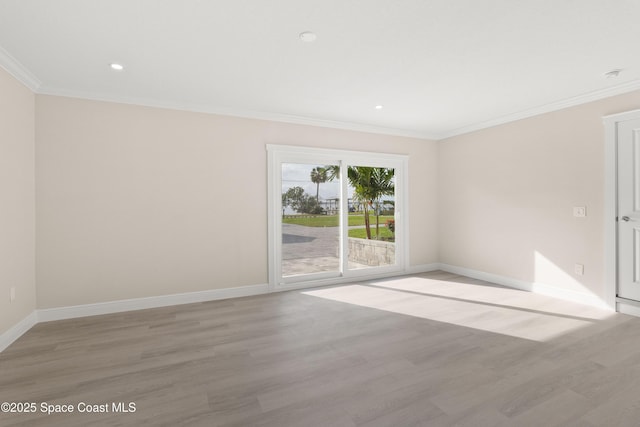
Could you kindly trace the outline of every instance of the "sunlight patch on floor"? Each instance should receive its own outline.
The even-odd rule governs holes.
[[[592,324],[594,321],[606,318],[614,314],[605,310],[568,302],[528,292],[495,286],[475,283],[463,283],[418,277],[407,277],[398,279],[304,291],[303,294],[380,310],[432,320],[541,342],[549,340]]]
[[[374,286],[420,293],[421,294],[464,299],[474,302],[483,302],[530,310],[539,310],[545,313],[579,317],[586,319],[600,320],[610,316],[611,312],[600,308],[568,301],[540,294],[501,286],[479,280],[458,276],[454,280],[426,278],[422,277],[403,277],[396,279],[375,281],[368,283]]]

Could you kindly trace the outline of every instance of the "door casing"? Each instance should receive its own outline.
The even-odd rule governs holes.
[[[295,289],[343,283],[360,279],[373,279],[400,275],[407,272],[409,268],[409,223],[408,200],[408,155],[365,152],[267,144],[268,172],[267,186],[268,210],[268,251],[269,287],[271,291]],[[396,247],[397,263],[393,266],[359,270],[348,270],[345,275],[324,279],[305,281],[298,283],[282,283],[279,265],[281,231],[279,227],[281,192],[279,185],[280,163],[294,161],[306,162],[310,159],[306,156],[312,156],[312,162],[320,162],[340,160],[350,164],[363,164],[376,167],[396,167],[396,207],[395,211],[396,219],[396,235],[402,235],[399,243]],[[343,204],[346,196],[346,189],[343,189]]]
[[[604,230],[605,239],[604,256],[605,275],[604,279],[605,287],[605,303],[612,309],[625,313],[640,316],[640,304],[617,298],[618,274],[618,182],[617,176],[618,172],[617,162],[618,146],[618,131],[619,123],[631,120],[640,119],[640,110],[634,110],[628,112],[606,116],[603,119],[605,130],[605,159]]]

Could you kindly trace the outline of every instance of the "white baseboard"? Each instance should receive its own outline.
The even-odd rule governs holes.
[[[616,310],[621,313],[633,316],[640,317],[640,306],[637,305],[619,301],[617,302],[616,303]]]
[[[121,300],[106,302],[35,310],[24,319],[4,333],[0,335],[0,353],[37,323],[114,313],[192,303],[264,294],[270,292],[268,284],[260,284],[233,288],[216,289],[204,291]],[[439,269],[439,264],[435,263],[408,267],[405,272],[393,273],[393,275],[404,274],[414,274],[432,271]],[[357,278],[353,278],[349,281],[358,280]],[[280,291],[289,289],[276,289]]]
[[[211,290],[131,299],[81,305],[35,310],[21,321],[2,334],[0,334],[0,353],[21,336],[38,323],[43,322],[114,313],[137,310],[225,299],[263,294],[269,291],[267,283],[233,288],[215,289]]]
[[[5,349],[35,325],[38,323],[38,320],[36,311],[34,311],[26,317],[8,330],[1,334],[0,335],[0,352],[4,351]]]
[[[161,307],[256,295],[270,292],[268,284],[260,284],[233,288],[216,289],[204,291],[121,300],[108,302],[36,310],[0,336],[0,353],[37,323],[51,321]],[[593,295],[559,288],[545,284],[524,281],[447,264],[433,263],[407,267],[404,272],[394,274],[417,274],[440,270],[498,284],[503,286],[532,292],[601,308],[612,309],[600,299]],[[618,304],[618,311],[629,314],[640,315],[640,308],[623,304]],[[359,279],[355,278],[349,280],[356,281]]]
[[[441,265],[438,263],[432,263],[428,264],[425,264],[413,266],[409,266],[406,270],[404,274],[416,274],[430,272],[435,271],[441,269]]]
[[[130,299],[98,303],[36,310],[38,322],[43,322],[114,313],[145,309],[209,301],[262,294],[268,292],[268,284],[260,284],[233,288],[215,289],[203,291]]]
[[[592,294],[570,290],[560,288],[550,285],[541,283],[524,281],[494,274],[479,271],[451,265],[445,264],[440,264],[440,269],[444,271],[486,281],[508,287],[531,292],[552,297],[586,305],[593,306],[604,309],[613,310],[613,308],[607,305],[605,301]]]

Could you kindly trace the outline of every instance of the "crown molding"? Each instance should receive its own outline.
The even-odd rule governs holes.
[[[0,45],[0,66],[20,82],[36,94],[41,85],[41,81],[23,65],[3,48]]]
[[[362,132],[407,137],[425,140],[438,141],[531,117],[575,106],[640,89],[640,80],[634,80],[626,83],[553,102],[529,109],[437,134],[356,123],[344,122],[278,113],[256,111],[245,109],[220,107],[189,103],[160,101],[155,99],[124,97],[103,94],[89,93],[49,87],[39,87],[36,93],[40,94],[109,102],[204,113],[261,120]]]
[[[411,130],[390,128],[358,123],[345,122],[270,112],[263,112],[246,109],[213,106],[183,102],[163,101],[147,98],[124,97],[104,94],[83,92],[51,87],[40,87],[37,94],[48,95],[125,104],[203,113],[287,123],[362,132],[377,134],[381,134],[435,141],[435,135]]]
[[[464,134],[531,117],[594,101],[640,89],[640,80],[634,80],[629,82],[607,88],[568,98],[529,109],[510,114],[486,121],[480,122],[459,128],[438,135],[437,139],[441,140]]]
[[[213,106],[181,102],[170,102],[147,98],[122,97],[104,94],[85,92],[43,86],[38,78],[0,46],[0,66],[34,92],[38,94],[66,97],[160,108],[220,115],[286,123],[379,134],[391,135],[425,140],[438,141],[531,117],[575,106],[640,89],[640,79],[607,88],[568,98],[492,119],[472,124],[445,132],[439,133],[432,133],[384,127],[359,123],[344,122],[279,113],[254,111],[246,109]]]

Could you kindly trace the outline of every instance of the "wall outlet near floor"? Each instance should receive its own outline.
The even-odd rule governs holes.
[[[584,275],[584,265],[580,264],[575,264],[574,267],[574,273],[581,276]]]
[[[573,216],[576,217],[586,217],[586,207],[584,206],[579,206],[577,207],[573,207]]]
[[[16,289],[15,287],[11,287],[10,290],[10,302],[14,302],[14,301],[16,297]]]

